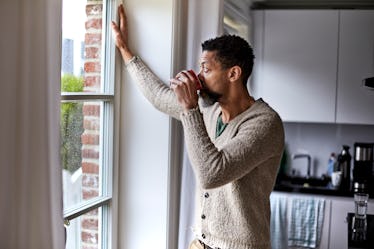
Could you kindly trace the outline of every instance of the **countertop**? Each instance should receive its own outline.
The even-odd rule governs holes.
[[[337,189],[330,187],[317,187],[313,186],[307,187],[301,186],[297,186],[277,183],[274,187],[274,191],[286,192],[295,193],[305,193],[309,194],[328,195],[332,196],[349,197],[353,197],[354,192],[350,191],[345,191],[338,189]]]
[[[344,190],[337,188],[335,188],[329,183],[324,186],[314,186],[302,185],[292,184],[288,181],[284,181],[284,178],[279,178],[278,176],[276,183],[274,187],[274,191],[293,193],[300,193],[311,194],[324,195],[342,197],[353,197],[354,195],[354,191],[352,190]],[[369,190],[369,198],[373,200],[374,194],[374,192],[372,188],[370,192]]]

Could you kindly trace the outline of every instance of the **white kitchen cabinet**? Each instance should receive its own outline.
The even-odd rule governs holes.
[[[330,233],[330,245],[329,249],[341,249],[348,248],[348,226],[346,218],[349,212],[354,212],[354,205],[353,198],[339,198],[341,199],[336,199],[332,201],[331,206],[331,215],[330,220],[331,218]]]
[[[254,95],[258,97],[263,97],[280,115],[284,121],[309,122],[335,122],[336,75],[338,44],[338,11],[334,10],[266,10],[264,11],[255,11],[254,18],[255,27],[254,40],[254,46],[259,65],[255,66],[254,84],[252,84]]]
[[[330,213],[331,207],[331,201],[328,199],[326,199],[325,204],[325,208],[324,219],[322,229],[322,231],[320,243],[318,248],[321,249],[327,249],[329,248],[330,232],[330,219],[331,211]]]
[[[374,10],[260,10],[253,13],[254,26],[253,41],[256,58],[253,76],[250,89],[255,97],[262,97],[277,111],[285,122],[312,122],[374,125],[374,89],[363,87],[362,80],[369,77],[374,77],[374,34],[373,30],[374,18]]]
[[[338,73],[337,112],[336,121],[339,123],[364,124],[374,124],[374,89],[369,89],[362,86],[362,79],[369,77],[374,77],[374,10],[341,10],[340,15],[339,62]]]

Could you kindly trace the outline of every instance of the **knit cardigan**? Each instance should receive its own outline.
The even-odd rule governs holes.
[[[270,203],[269,198],[275,182],[277,172],[284,146],[284,132],[282,122],[278,114],[261,99],[257,100],[253,105],[230,121],[221,135],[215,139],[217,119],[221,111],[218,103],[208,106],[204,106],[200,98],[199,107],[185,113],[178,103],[174,92],[157,77],[142,61],[139,57],[134,57],[126,66],[130,74],[135,81],[146,98],[159,110],[181,121],[183,126],[186,148],[197,181],[196,198],[196,216],[194,229],[196,237],[212,248],[229,249],[270,249]]]

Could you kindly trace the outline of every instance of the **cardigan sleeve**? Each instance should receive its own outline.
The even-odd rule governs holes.
[[[131,76],[135,81],[138,87],[147,100],[157,109],[175,118],[179,119],[182,108],[178,103],[175,95],[168,85],[164,84],[145,64],[139,57],[135,56],[130,62],[126,64],[126,68]]]
[[[271,112],[267,113],[261,113],[250,118],[241,123],[237,129],[235,136],[227,139],[219,149],[210,139],[206,131],[201,114],[196,111],[192,111],[187,114],[182,114],[181,118],[184,129],[185,139],[187,150],[190,158],[191,164],[201,187],[206,189],[219,187],[241,178],[269,159],[280,158],[284,145],[284,134],[282,122],[276,114]]]

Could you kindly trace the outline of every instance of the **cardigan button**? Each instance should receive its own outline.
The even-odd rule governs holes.
[[[209,193],[207,191],[204,195],[205,198],[208,198],[209,197]]]
[[[204,240],[206,237],[206,235],[204,233],[201,235]]]
[[[206,217],[203,213],[201,216],[202,219],[205,219]]]

